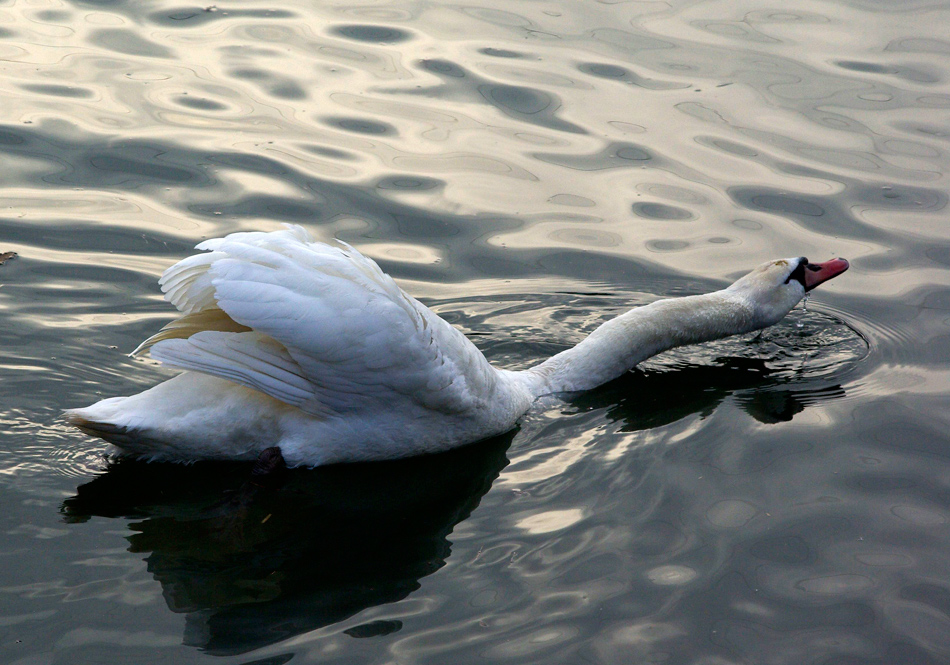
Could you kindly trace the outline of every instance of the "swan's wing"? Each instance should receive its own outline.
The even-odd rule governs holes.
[[[208,272],[212,265],[222,258],[227,258],[228,254],[220,249],[223,245],[235,246],[240,245],[265,247],[277,251],[296,244],[303,245],[313,244],[309,233],[298,225],[287,225],[287,229],[271,232],[250,232],[234,233],[225,237],[207,240],[197,245],[196,249],[210,251],[185,258],[166,270],[159,281],[166,299],[186,315],[196,312],[216,307],[212,277]]]
[[[254,332],[231,333],[215,331],[203,331],[184,339],[179,338],[166,340],[155,344],[151,352],[152,357],[169,366],[215,375],[263,392],[283,402],[297,407],[315,416],[325,416],[330,414],[319,402],[312,385],[302,372],[299,366],[290,356],[285,347],[265,334]]]
[[[236,332],[246,332],[250,329],[235,322],[222,310],[216,306],[210,306],[205,309],[194,311],[184,315],[166,325],[158,332],[141,343],[130,355],[136,357],[143,355],[150,350],[152,346],[163,340],[179,338],[186,339],[197,333],[205,331]]]
[[[228,256],[225,252],[213,250],[225,241],[255,245],[278,247],[288,243],[311,243],[312,239],[304,228],[288,224],[285,230],[273,232],[255,232],[235,233],[223,238],[213,239],[200,243],[196,248],[212,251],[187,257],[166,270],[159,281],[165,296],[183,315],[165,326],[157,333],[140,344],[130,355],[137,357],[149,352],[152,346],[166,339],[187,338],[196,333],[208,330],[227,332],[244,332],[250,329],[237,323],[226,313],[217,306],[211,276],[208,271],[215,262]]]
[[[465,414],[485,403],[495,389],[496,372],[468,339],[416,300],[405,294],[374,262],[353,249],[307,242],[305,232],[298,227],[273,233],[234,234],[198,245],[212,252],[186,259],[167,271],[161,280],[168,299],[187,315],[219,308],[235,323],[273,340],[271,362],[254,354],[245,344],[253,339],[240,332],[201,333],[185,339],[165,339],[154,344],[151,355],[170,365],[210,373],[247,385],[313,413],[350,411],[368,408],[391,410],[410,403],[450,413]],[[309,383],[309,394],[292,392],[300,388],[298,378]],[[257,365],[269,362],[281,372]]]

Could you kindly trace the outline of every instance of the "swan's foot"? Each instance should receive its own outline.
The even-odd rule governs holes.
[[[252,478],[260,478],[264,476],[270,476],[286,469],[286,463],[279,447],[273,446],[262,451],[255,462],[251,472]]]
[[[243,515],[247,508],[262,491],[274,490],[279,489],[284,479],[284,472],[287,467],[279,447],[274,446],[266,449],[260,453],[251,470],[250,477],[221,504],[226,511],[235,515]]]

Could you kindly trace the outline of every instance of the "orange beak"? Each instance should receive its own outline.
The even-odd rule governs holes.
[[[840,258],[836,258],[825,262],[816,264],[810,262],[805,266],[804,277],[805,291],[809,291],[821,284],[845,272],[849,267],[849,263],[846,259]]]

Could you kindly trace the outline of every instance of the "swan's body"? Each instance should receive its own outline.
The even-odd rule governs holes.
[[[520,373],[494,368],[466,337],[396,285],[374,262],[351,248],[313,243],[300,226],[271,233],[240,233],[198,244],[198,249],[211,251],[188,258],[167,269],[160,282],[167,298],[184,314],[135,350],[185,372],[142,393],[107,399],[85,408],[67,411],[67,418],[81,430],[112,442],[123,453],[149,459],[188,461],[203,459],[255,459],[262,450],[276,445],[291,466],[393,458],[444,450],[510,430],[538,396],[589,389],[619,376],[643,360],[666,349],[759,329],[777,323],[811,288],[848,268],[841,258],[817,266],[799,258],[768,262],[726,289],[709,294],[659,301],[630,311],[601,326],[578,345]]]

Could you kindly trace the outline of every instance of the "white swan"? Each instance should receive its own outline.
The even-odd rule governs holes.
[[[810,289],[848,269],[843,258],[812,265],[804,257],[767,262],[722,291],[661,301],[634,309],[600,326],[578,345],[522,372],[495,369],[465,336],[405,292],[371,260],[349,246],[335,247],[313,242],[301,226],[273,232],[238,233],[200,243],[196,249],[209,251],[186,258],[166,270],[160,281],[166,298],[184,314],[138,347],[133,356],[149,351],[154,359],[185,372],[142,393],[106,399],[91,406],[67,411],[66,418],[81,430],[116,445],[120,453],[155,460],[254,459],[265,449],[276,445],[290,466],[393,458],[444,450],[510,430],[539,395],[590,389],[623,374],[639,362],[663,350],[763,328],[781,320]]]

